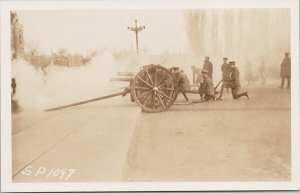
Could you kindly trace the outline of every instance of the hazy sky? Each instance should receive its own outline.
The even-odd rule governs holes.
[[[61,48],[66,48],[69,50],[83,52],[89,49],[102,47],[121,48],[131,49],[131,45],[135,50],[135,34],[127,29],[128,26],[134,26],[134,20],[138,19],[138,25],[145,25],[146,29],[139,33],[140,48],[146,47],[149,53],[158,53],[167,50],[171,51],[186,50],[188,49],[187,39],[185,29],[184,16],[182,10],[101,10],[97,11],[93,10],[89,11],[45,11],[18,11],[19,18],[24,27],[24,37],[27,45],[36,46],[43,51],[47,52]]]

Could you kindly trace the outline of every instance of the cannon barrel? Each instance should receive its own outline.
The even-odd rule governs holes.
[[[136,73],[132,72],[117,72],[117,75],[120,76],[135,76]]]
[[[127,77],[114,77],[109,80],[111,81],[130,81],[134,80],[134,76],[129,76]]]

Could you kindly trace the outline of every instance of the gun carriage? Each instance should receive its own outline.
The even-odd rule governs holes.
[[[120,77],[111,78],[111,81],[129,81],[129,86],[125,88],[123,92],[121,92],[92,99],[71,104],[54,108],[48,109],[46,111],[58,110],[64,108],[100,100],[122,95],[124,96],[130,93],[131,97],[131,101],[137,103],[145,113],[146,112],[152,113],[165,111],[173,105],[177,98],[178,92],[178,81],[176,78],[172,69],[168,69],[164,67],[157,64],[152,64],[141,67],[139,73],[125,72],[119,72],[118,75]],[[193,90],[185,90],[185,92],[190,93],[198,94],[198,90],[197,89]]]

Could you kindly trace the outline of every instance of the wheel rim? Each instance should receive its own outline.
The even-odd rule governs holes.
[[[150,65],[143,68],[135,77],[133,84],[133,92],[136,102],[144,111],[149,112],[159,112],[164,111],[172,105],[176,99],[177,95],[176,83],[174,75],[167,69],[163,67],[154,65]]]

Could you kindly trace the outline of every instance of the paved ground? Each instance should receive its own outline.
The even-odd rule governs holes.
[[[20,182],[64,181],[67,174],[73,173],[72,168],[77,170],[66,180],[71,181],[190,181],[279,181],[290,180],[290,94],[289,90],[260,86],[253,86],[248,88],[251,99],[242,98],[238,100],[233,100],[230,94],[225,94],[223,101],[188,105],[175,104],[167,112],[151,114],[141,112],[137,105],[129,102],[129,98],[117,98],[93,103],[54,112],[32,112],[24,111],[13,115],[13,181]],[[190,97],[196,99],[197,95],[189,95]],[[181,95],[177,102],[182,101]]]

